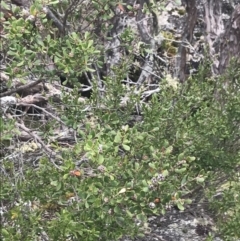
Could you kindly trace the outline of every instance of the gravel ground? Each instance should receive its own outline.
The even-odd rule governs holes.
[[[144,237],[138,238],[138,237],[133,239],[125,237],[120,241],[202,241],[206,240],[209,234],[214,234],[214,223],[212,219],[206,214],[203,211],[199,214],[197,216],[190,211],[181,211],[174,209],[170,210],[164,215],[150,217],[148,220],[148,224],[150,231],[146,233]],[[224,241],[215,234],[215,237],[211,240],[216,241]]]

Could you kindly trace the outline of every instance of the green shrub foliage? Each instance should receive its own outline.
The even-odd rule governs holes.
[[[119,67],[112,70],[114,74],[104,79],[105,95],[99,94],[99,86],[94,82],[92,97],[84,103],[79,102],[79,92],[74,89],[70,95],[62,89],[62,101],[61,118],[67,127],[75,131],[76,143],[67,148],[50,141],[52,130],[59,124],[49,123],[49,129],[43,131],[43,140],[59,154],[54,157],[42,156],[37,168],[22,161],[21,168],[17,169],[8,157],[1,159],[1,168],[6,171],[1,177],[1,203],[10,204],[3,218],[1,234],[3,240],[9,241],[18,240],[31,241],[45,235],[51,240],[84,240],[88,241],[103,240],[117,240],[124,235],[134,236],[143,234],[147,224],[147,216],[164,214],[169,206],[175,206],[182,211],[189,204],[197,202],[194,193],[205,193],[214,210],[218,210],[217,217],[221,228],[227,237],[240,237],[238,226],[239,220],[239,190],[237,174],[239,170],[240,102],[239,86],[236,80],[240,68],[234,67],[220,78],[210,78],[210,63],[206,61],[197,74],[184,83],[174,88],[166,80],[162,80],[159,85],[160,92],[154,94],[145,102],[141,102],[141,89],[138,93],[120,82],[128,70],[128,63],[123,61]],[[30,23],[22,18],[11,20],[5,27],[8,40],[3,43],[11,59],[6,70],[9,76],[22,78],[32,72],[51,82],[57,70],[46,71],[46,64],[38,57],[46,53],[54,58],[57,69],[74,82],[76,76],[86,71],[93,72],[91,68],[93,61],[100,66],[103,47],[98,43],[94,33],[78,34],[74,32],[57,38],[53,37],[55,32],[36,3],[31,9],[33,15],[40,10],[40,22],[45,28],[44,36]],[[3,136],[0,140],[2,146],[8,138],[8,132],[12,127],[12,123],[7,123],[1,118]],[[107,20],[111,14],[111,4],[105,1],[103,15],[96,14],[95,19],[102,17],[101,21]],[[218,202],[212,197],[219,189],[223,190],[223,198]],[[226,189],[222,188],[218,181],[222,178],[230,183]],[[132,120],[133,116],[140,108],[141,122]],[[124,106],[121,105],[121,99],[128,92],[128,100]],[[230,222],[222,223],[223,213],[227,213]],[[61,108],[56,105],[56,111]],[[70,17],[77,18],[77,14]]]

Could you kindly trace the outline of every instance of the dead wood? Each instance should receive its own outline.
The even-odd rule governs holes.
[[[193,36],[193,32],[197,19],[197,12],[196,1],[194,0],[185,0],[187,1],[183,1],[185,5],[187,14],[184,20],[184,22],[185,26],[183,27],[182,34],[182,41],[183,43],[181,44],[178,51],[178,55],[176,63],[176,76],[182,84],[187,78],[186,73],[187,55],[189,51],[187,47],[183,44],[184,42],[188,42],[192,45]]]
[[[219,74],[223,74],[228,66],[229,66],[230,61],[232,58],[236,58],[239,64],[240,50],[240,3],[235,9],[231,17],[229,22],[226,27],[226,31],[222,35],[220,40],[219,49],[220,54],[219,61],[218,72]]]
[[[0,93],[0,97],[8,96],[14,93],[15,93],[27,90],[29,88],[31,88],[44,81],[43,79],[38,79],[37,81],[31,82],[27,84],[23,85],[18,88],[13,89],[5,92],[4,93]]]

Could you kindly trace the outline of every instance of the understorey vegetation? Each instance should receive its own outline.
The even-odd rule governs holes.
[[[239,55],[235,56],[238,46],[229,58],[224,58],[225,49],[218,56],[221,70],[217,69],[215,56],[207,43],[202,46],[201,52],[202,58],[194,71],[190,71],[182,48],[191,49],[191,39],[180,38],[160,28],[157,18],[169,8],[166,1],[141,1],[137,3],[130,1],[119,2],[106,0],[96,1],[37,1],[32,2],[2,1],[1,28],[2,49],[1,53],[0,130],[0,170],[1,240],[7,241],[58,240],[110,241],[119,240],[123,237],[142,237],[149,231],[148,216],[163,215],[169,210],[207,209],[214,221],[214,226],[205,238],[212,241],[216,235],[225,240],[239,240],[240,206],[240,182],[240,76]],[[187,20],[191,19],[181,2],[176,2],[176,10],[180,17],[186,16]],[[181,70],[175,75],[175,67],[180,67],[177,51],[185,62],[184,77]],[[229,27],[229,35],[234,34]]]

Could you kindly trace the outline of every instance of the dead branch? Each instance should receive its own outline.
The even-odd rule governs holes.
[[[185,22],[185,25],[182,32],[182,41],[187,41],[190,43],[192,43],[193,36],[193,32],[195,25],[197,21],[197,13],[196,0],[187,0],[186,3],[186,8],[187,14]],[[175,77],[179,78],[180,82],[184,82],[186,78],[186,70],[187,54],[187,50],[185,46],[181,45],[180,44],[176,65],[176,73],[174,77]]]
[[[21,87],[10,90],[3,93],[0,93],[0,97],[8,96],[12,94],[17,92],[22,91],[35,86],[40,83],[44,81],[43,79],[40,79],[34,82],[32,82],[28,84],[21,86]]]
[[[43,10],[45,12],[48,19],[52,20],[53,24],[58,28],[61,33],[64,32],[64,28],[65,28],[64,26],[60,21],[48,7],[44,7]]]
[[[228,66],[229,66],[231,59],[235,57],[239,64],[240,48],[240,4],[238,5],[237,5],[230,19],[225,32],[221,37],[220,44],[220,54],[218,70],[219,74],[223,74]]]

